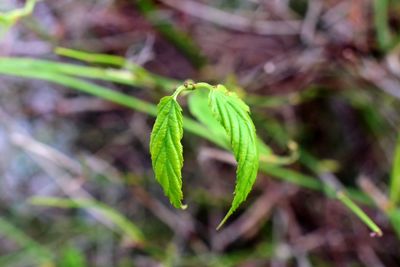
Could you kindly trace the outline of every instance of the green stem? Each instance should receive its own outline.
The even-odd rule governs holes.
[[[152,88],[157,87],[169,92],[180,84],[180,82],[153,74],[149,72],[140,66],[130,63],[125,63],[126,69],[107,68],[103,68],[87,66],[81,66],[74,64],[55,62],[44,60],[25,58],[9,58],[5,57],[0,59],[0,69],[19,69],[22,71],[30,71],[34,70],[42,72],[65,74],[78,77],[82,77],[92,79],[97,79],[105,81],[109,81],[132,86],[145,87]],[[89,57],[92,55],[88,53],[84,53]]]
[[[97,64],[95,63],[111,65],[122,68],[126,65],[126,59],[123,57],[113,55],[103,54],[93,53],[89,53],[77,50],[60,47],[58,47],[53,51],[58,55],[63,56],[90,63],[92,63]]]
[[[188,89],[187,88],[187,87],[183,85],[182,85],[178,87],[175,91],[172,96],[174,98],[175,102],[177,98],[180,93]]]
[[[399,133],[396,146],[393,158],[393,167],[391,175],[390,186],[390,199],[393,206],[397,206],[399,204],[400,200],[400,135]]]
[[[344,192],[340,191],[336,194],[337,199],[339,200],[345,205],[355,214],[360,218],[360,220],[364,222],[373,232],[375,234],[378,236],[383,236],[382,231],[369,217],[365,212],[348,197]]]
[[[389,20],[388,16],[389,10],[389,0],[375,0],[373,1],[374,13],[374,20],[376,36],[378,42],[379,48],[383,51],[385,51],[390,48],[392,40],[392,37],[389,26]]]

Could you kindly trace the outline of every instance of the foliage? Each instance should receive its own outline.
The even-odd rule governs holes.
[[[394,154],[393,161],[393,165],[392,163],[393,169],[391,174],[390,193],[390,198],[392,202],[392,204],[396,206],[399,204],[400,200],[400,135],[399,135],[395,149]]]
[[[27,0],[24,6],[24,7],[17,9],[5,12],[0,12],[0,34],[2,34],[13,25],[21,18],[30,15],[33,11],[36,4],[36,3],[41,0]]]
[[[176,100],[177,96],[181,93],[188,90],[205,89],[209,89],[209,107],[214,117],[223,127],[228,135],[230,144],[238,163],[237,174],[237,180],[232,205],[227,214],[218,227],[221,227],[230,216],[247,197],[255,181],[257,175],[259,160],[257,138],[254,125],[249,115],[249,108],[235,93],[229,92],[223,85],[212,86],[206,83],[186,83],[182,86],[178,87],[173,96],[165,97],[159,102],[157,118],[152,131],[150,146],[154,170],[158,181],[162,186],[166,195],[168,196],[172,204],[178,208],[182,207],[181,200],[183,196],[182,191],[181,169],[183,165],[182,146],[180,142],[183,135],[181,109]],[[191,100],[193,113],[200,113],[196,108],[196,98]],[[218,132],[217,127],[213,126],[212,130]],[[215,125],[210,117],[210,122]]]
[[[211,90],[209,104],[214,115],[217,119],[224,127],[229,137],[231,146],[238,164],[237,171],[237,179],[234,196],[231,208],[219,226],[220,227],[226,220],[238,207],[247,197],[255,181],[257,174],[259,162],[259,156],[257,144],[257,138],[254,125],[249,115],[250,109],[235,93],[228,92],[224,86],[219,85],[213,90]]]
[[[80,267],[91,266],[262,266],[272,265],[340,266],[344,265],[397,266],[400,258],[396,250],[400,239],[400,204],[399,63],[398,1],[372,0],[360,6],[358,1],[313,1],[299,0],[263,5],[257,1],[189,1],[185,0],[95,1],[75,1],[6,0],[0,3],[0,23],[2,55],[0,59],[0,148],[4,155],[0,161],[2,176],[0,180],[0,266]],[[211,83],[182,82],[189,77]],[[219,222],[226,227],[214,231]],[[340,240],[332,247],[331,240]]]
[[[157,107],[147,102],[125,94],[83,80],[75,77],[84,77],[108,80],[125,84],[129,83],[137,85],[150,86],[155,84],[148,84],[148,80],[159,80],[158,76],[153,77],[151,74],[137,80],[130,77],[137,77],[135,70],[136,68],[129,67],[130,72],[129,74],[123,69],[108,69],[89,67],[76,66],[72,64],[67,64],[33,59],[17,58],[0,58],[0,73],[14,76],[39,79],[48,81],[63,85],[101,98],[148,114],[153,116],[157,116]],[[275,177],[309,188],[319,190],[323,190],[329,196],[336,196],[335,189],[326,184],[322,184],[317,180],[312,177],[290,170],[267,164],[272,157],[275,166],[281,161],[286,164],[287,160],[275,160],[281,157],[271,154],[271,150],[267,147],[262,142],[258,141],[260,156],[260,170]],[[205,125],[199,123],[187,117],[183,117],[183,128],[192,133],[208,140],[224,148],[228,148],[227,143],[227,138],[222,135],[213,136],[209,134],[209,131],[217,131],[215,126],[210,126],[212,122]],[[212,92],[215,88],[205,83],[198,83],[195,88],[198,90],[207,90]],[[345,190],[352,193],[352,199],[366,200],[365,196],[360,192],[352,190]],[[175,96],[184,91],[194,89],[186,84],[178,87],[175,92]],[[374,224],[369,226],[373,231],[379,228]],[[96,55],[91,55],[92,61],[96,59]],[[130,64],[122,64],[125,66],[130,66]],[[143,74],[139,67],[139,73]],[[172,83],[168,82],[165,84],[169,85]],[[99,61],[104,60],[103,56]],[[244,189],[242,193],[247,192]]]
[[[172,204],[177,208],[182,208],[182,201],[183,195],[181,187],[182,187],[182,182],[181,171],[183,164],[183,155],[182,146],[180,142],[183,136],[182,116],[181,109],[175,98],[171,96],[163,97],[158,106],[157,118],[152,131],[150,145],[150,150],[152,158],[153,167],[157,181],[162,185],[165,193],[169,198]]]

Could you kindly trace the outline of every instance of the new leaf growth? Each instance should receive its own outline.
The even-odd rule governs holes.
[[[183,164],[182,148],[181,141],[183,133],[182,124],[182,114],[181,109],[176,99],[179,94],[184,91],[190,91],[194,89],[209,89],[208,102],[208,107],[212,115],[224,129],[238,165],[236,173],[236,183],[232,205],[228,212],[217,228],[221,227],[239,206],[243,202],[245,201],[254,184],[257,174],[259,162],[259,155],[255,128],[249,114],[249,107],[234,93],[228,91],[224,86],[220,85],[215,87],[205,83],[199,83],[195,84],[186,84],[177,88],[174,95],[162,98],[158,106],[158,112],[151,136],[150,149],[153,167],[157,181],[159,182],[170,201],[176,208],[182,208],[182,197],[183,199],[181,171]]]
[[[181,108],[173,96],[168,96],[163,98],[158,105],[158,113],[152,132],[150,140],[150,151],[152,159],[152,163],[156,178],[162,187],[166,195],[169,199],[172,205],[177,208],[182,208],[182,200],[183,196],[182,189],[182,182],[181,171],[183,164],[183,152],[181,142],[183,135],[182,112]]]

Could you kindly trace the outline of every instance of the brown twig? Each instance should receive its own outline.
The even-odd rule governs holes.
[[[299,34],[301,23],[300,21],[266,21],[254,20],[241,16],[233,14],[190,0],[161,0],[162,3],[187,14],[229,29],[238,31],[255,33],[261,35],[295,35]]]

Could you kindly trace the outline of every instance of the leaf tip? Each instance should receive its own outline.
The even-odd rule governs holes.
[[[219,231],[222,226],[224,225],[225,221],[224,219],[223,222],[222,220],[216,228],[216,231]]]
[[[379,229],[378,230],[370,233],[370,237],[374,238],[375,237],[381,237],[383,236],[383,232]]]
[[[226,222],[229,217],[233,214],[233,210],[231,208],[219,224],[216,229],[218,231]]]
[[[179,200],[176,199],[172,199],[172,197],[168,195],[167,196],[170,200],[171,205],[175,208],[178,209],[183,209],[188,205],[183,205],[180,198]]]

